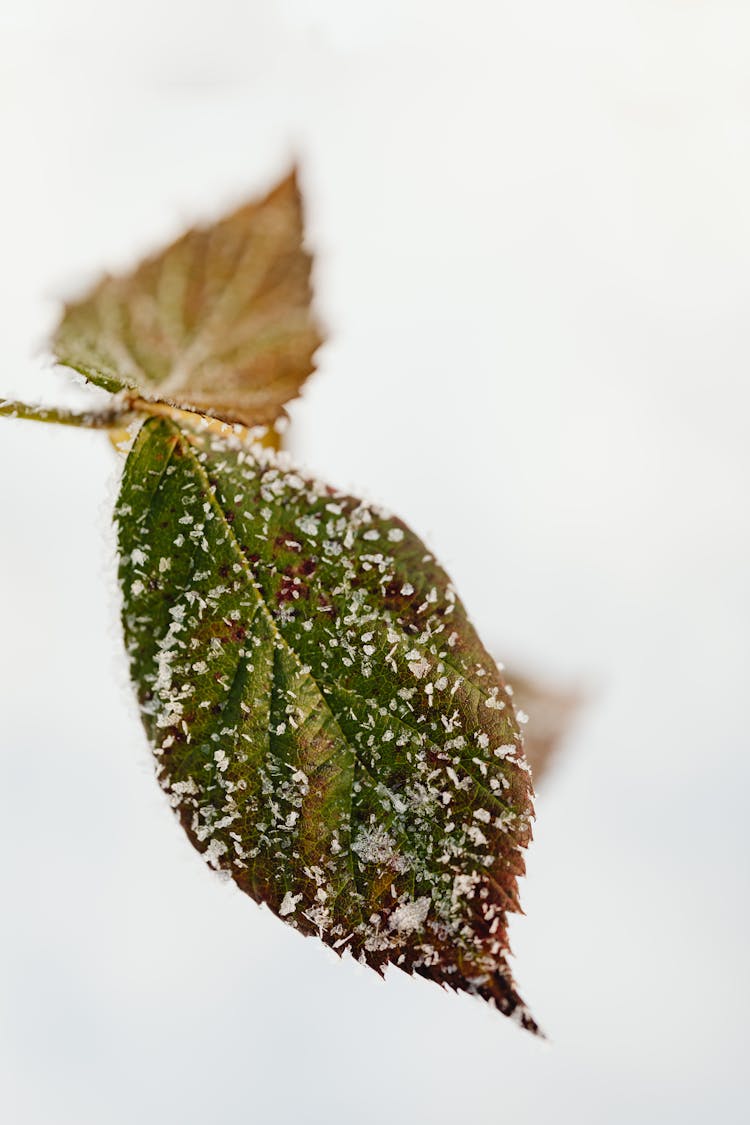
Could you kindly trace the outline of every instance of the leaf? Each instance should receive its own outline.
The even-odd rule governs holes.
[[[293,172],[262,200],[249,203],[210,227],[191,230],[127,276],[104,277],[84,299],[67,306],[52,345],[58,361],[112,392],[127,391],[145,399],[205,413],[227,421],[252,425],[272,422],[314,369],[313,356],[322,339],[310,311],[310,257],[302,248],[303,224],[297,178]]]
[[[524,733],[524,748],[535,784],[546,773],[581,706],[582,698],[579,693],[555,688],[510,670],[507,676],[513,686],[513,698],[518,715],[529,714],[529,721]]]
[[[417,537],[399,519],[297,474],[281,455],[208,434],[193,434],[168,420],[152,418],[144,424],[128,457],[117,509],[124,633],[143,718],[155,752],[159,779],[193,844],[211,865],[297,928],[381,971],[387,963],[484,998],[536,1031],[508,968],[507,913],[518,909],[517,878],[524,870],[522,851],[530,837],[530,780],[510,697],[445,574]]]

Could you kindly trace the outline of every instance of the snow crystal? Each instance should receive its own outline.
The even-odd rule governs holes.
[[[295,521],[296,526],[306,535],[312,538],[317,537],[319,529],[319,520],[315,517],[306,513]]]
[[[403,934],[411,933],[421,928],[427,916],[431,903],[431,899],[425,895],[415,900],[408,900],[400,904],[392,913],[389,920],[389,925],[391,929]]]
[[[283,917],[292,913],[296,910],[297,905],[302,898],[302,894],[293,895],[289,890],[285,895],[279,909],[279,915]]]
[[[472,825],[467,828],[467,835],[477,847],[488,842],[482,831],[476,825]]]
[[[213,838],[206,849],[203,854],[205,860],[214,867],[218,867],[220,857],[227,852],[227,845],[218,839]]]
[[[229,764],[229,760],[225,751],[219,748],[214,754],[214,760],[218,768],[222,773],[227,771]]]
[[[378,825],[374,828],[361,827],[351,845],[351,849],[363,863],[375,864],[389,867],[395,871],[403,872],[408,869],[408,864],[404,857],[398,853],[395,842],[382,826]]]
[[[419,660],[411,661],[408,666],[413,675],[418,679],[422,679],[426,675],[430,668],[429,662],[423,656]]]

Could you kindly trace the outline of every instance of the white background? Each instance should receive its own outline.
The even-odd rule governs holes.
[[[294,155],[301,161],[321,311],[330,332],[319,372],[294,411],[294,446],[307,468],[398,510],[429,540],[452,574],[486,640],[501,658],[588,692],[588,703],[539,794],[537,828],[522,892],[527,914],[512,925],[517,980],[551,1039],[543,1044],[479,1004],[393,972],[386,982],[306,941],[210,874],[183,837],[158,789],[127,685],[118,629],[109,521],[118,463],[104,436],[0,420],[0,706],[0,1116],[13,1125],[454,1123],[732,1123],[747,1120],[748,736],[748,300],[750,296],[750,11],[745,0],[501,0],[260,3],[134,0],[126,4],[26,2],[4,9],[0,39],[2,392],[61,402],[65,390],[43,351],[61,297],[270,183]]]

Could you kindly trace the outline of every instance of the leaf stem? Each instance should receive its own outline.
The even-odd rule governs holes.
[[[95,429],[111,429],[121,425],[129,411],[113,410],[93,412],[80,412],[64,409],[47,407],[9,400],[0,399],[0,416]]]
[[[238,423],[228,423],[206,414],[182,409],[163,402],[154,401],[131,395],[115,397],[117,405],[107,410],[82,412],[25,403],[20,401],[0,399],[0,416],[93,429],[116,431],[122,430],[137,416],[152,415],[165,417],[184,427],[202,432],[207,431],[221,435],[233,434],[246,439],[252,437],[258,443],[277,450],[281,448],[281,436],[274,426],[261,426],[253,429]]]

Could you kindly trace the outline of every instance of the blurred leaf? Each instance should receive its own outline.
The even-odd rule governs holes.
[[[210,227],[190,231],[125,277],[105,277],[84,299],[67,307],[52,344],[57,359],[110,391],[126,391],[143,398],[201,412],[232,422],[253,425],[274,421],[314,368],[313,356],[322,339],[311,314],[310,257],[302,248],[303,228],[300,197],[294,172],[260,201],[251,202]]]
[[[536,785],[547,770],[561,743],[565,737],[582,703],[580,693],[561,690],[509,670],[507,674],[508,681],[512,686],[514,703],[519,716],[528,715],[528,724],[524,730],[524,750]]]
[[[487,999],[531,1029],[537,1029],[516,990],[508,965],[507,912],[519,909],[517,891],[532,814],[529,776],[510,696],[443,571],[414,534],[397,518],[296,474],[281,455],[216,435],[191,433],[164,418],[146,421],[128,458],[117,509],[124,632],[143,717],[156,756],[159,779],[191,840],[209,863],[294,926],[380,970],[388,963]]]

